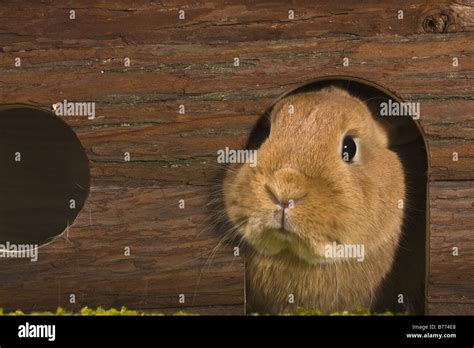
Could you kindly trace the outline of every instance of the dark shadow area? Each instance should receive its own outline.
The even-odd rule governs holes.
[[[76,135],[69,126],[52,113],[24,106],[2,106],[0,110],[0,245],[8,242],[16,244],[43,244],[60,234],[73,222],[85,203],[89,190],[89,174],[88,159]]]
[[[365,102],[376,119],[385,125],[389,131],[390,137],[390,148],[399,155],[404,168],[407,191],[407,198],[405,202],[405,212],[401,239],[394,265],[390,273],[383,282],[378,294],[376,303],[373,303],[372,310],[379,312],[388,310],[395,312],[408,312],[412,314],[424,314],[425,310],[426,245],[426,222],[427,218],[426,203],[427,172],[428,168],[426,149],[423,136],[412,117],[392,116],[380,116],[380,104],[389,100],[403,102],[392,93],[370,82],[355,78],[343,77],[328,77],[303,86],[287,93],[279,98],[293,94],[314,91],[330,86],[337,86],[346,90],[351,94]],[[272,106],[266,110],[252,131],[247,143],[247,148],[258,149],[268,136],[271,129],[268,117],[271,113]]]

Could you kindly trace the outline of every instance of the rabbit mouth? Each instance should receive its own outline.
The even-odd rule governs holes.
[[[335,261],[325,257],[325,247],[332,243],[332,239],[321,231],[317,233],[309,233],[309,231],[299,229],[298,221],[293,219],[289,220],[287,224],[279,224],[271,219],[262,219],[261,216],[249,216],[241,217],[236,223],[234,220],[234,226],[238,226],[236,229],[243,241],[255,251],[260,254],[269,257],[275,256],[280,257],[296,258],[309,264],[331,263]]]
[[[256,230],[244,229],[243,234],[243,238],[254,250],[263,255],[269,257],[275,256],[278,257],[283,257],[287,256],[292,259],[296,258],[309,264],[316,264],[327,263],[329,260],[324,257],[324,246],[329,243],[329,239],[321,236],[317,241],[310,241],[300,235],[298,232],[291,228],[279,228],[265,228]]]

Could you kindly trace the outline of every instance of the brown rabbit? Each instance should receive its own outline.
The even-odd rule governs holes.
[[[325,313],[370,307],[380,283],[391,268],[399,240],[403,215],[399,202],[405,198],[404,173],[398,156],[388,149],[388,136],[385,130],[372,116],[365,104],[342,89],[331,87],[318,91],[288,96],[275,105],[270,117],[271,132],[258,150],[256,167],[244,164],[234,165],[229,168],[224,181],[224,204],[229,219],[248,247],[247,258],[247,296],[248,310],[263,313],[279,313],[293,311],[298,307],[317,309]],[[363,246],[363,261],[346,254],[329,255],[330,246]]]

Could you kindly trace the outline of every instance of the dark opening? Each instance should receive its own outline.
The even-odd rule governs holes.
[[[89,170],[87,157],[76,135],[69,126],[52,113],[25,106],[0,106],[0,244],[10,243],[15,244],[43,244],[60,234],[73,222],[83,206],[89,191]]]
[[[419,127],[411,117],[385,116],[380,115],[380,103],[390,100],[402,102],[400,98],[389,91],[368,81],[351,77],[325,77],[286,93],[278,99],[281,99],[291,94],[313,91],[330,86],[337,86],[344,89],[367,104],[374,117],[389,125],[392,130],[390,139],[391,149],[399,155],[404,168],[407,191],[407,199],[405,203],[405,214],[401,239],[394,265],[388,277],[384,280],[377,296],[377,303],[373,304],[372,310],[379,312],[388,310],[399,313],[406,312],[413,314],[423,314],[425,310],[426,247],[427,242],[426,225],[426,218],[427,176],[428,166],[425,142]],[[272,109],[271,105],[259,120],[252,131],[247,143],[247,148],[256,149],[263,143],[270,133],[270,123],[268,117]],[[400,303],[399,295],[403,295],[403,303]]]

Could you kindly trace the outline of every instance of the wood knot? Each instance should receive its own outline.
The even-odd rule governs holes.
[[[448,14],[441,12],[437,13],[432,13],[427,15],[423,20],[422,25],[424,32],[429,33],[444,33],[448,32],[448,28],[451,23],[450,17]]]

